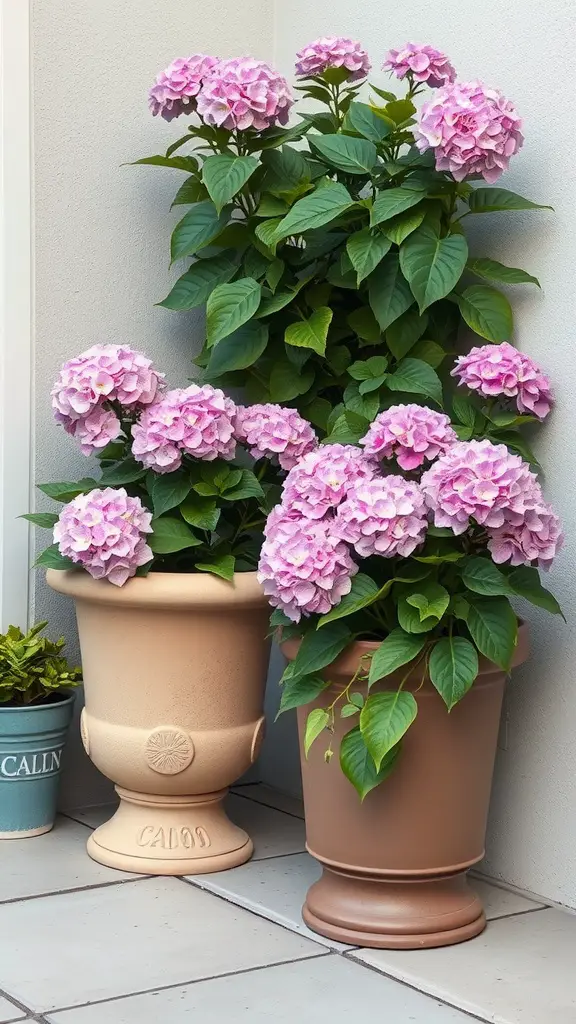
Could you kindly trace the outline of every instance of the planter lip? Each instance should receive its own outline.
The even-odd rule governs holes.
[[[120,587],[114,585],[104,579],[95,581],[86,571],[78,569],[68,570],[48,569],[46,575],[47,584],[56,591],[91,604],[112,605],[122,607],[209,608],[218,608],[224,606],[251,607],[263,607],[269,604],[257,579],[257,572],[235,573],[231,582],[207,573],[160,573],[152,572],[146,577],[133,577]]]
[[[332,664],[322,671],[321,675],[329,671],[339,675],[354,674],[361,656],[377,650],[380,641],[353,641],[335,660]],[[511,670],[526,661],[529,653],[529,625],[524,621],[519,619],[518,638],[511,665]],[[479,660],[479,676],[487,676],[497,674],[508,674],[497,665],[484,656],[480,655]],[[300,643],[299,638],[292,638],[280,643],[281,650],[289,660],[293,660],[295,656]],[[416,671],[416,675],[419,681],[422,674]],[[398,673],[394,674],[388,678],[392,679]]]
[[[63,700],[55,702],[41,704],[29,705],[8,706],[0,703],[0,715],[8,713],[33,712],[47,711],[68,705],[75,700],[76,695],[75,691],[71,691]]]

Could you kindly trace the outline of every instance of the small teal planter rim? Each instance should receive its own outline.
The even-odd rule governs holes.
[[[55,702],[47,702],[42,704],[28,705],[14,705],[0,704],[0,717],[3,712],[9,713],[20,712],[34,712],[43,711],[60,707],[69,703],[75,700],[76,695],[75,691],[71,691],[64,700]]]

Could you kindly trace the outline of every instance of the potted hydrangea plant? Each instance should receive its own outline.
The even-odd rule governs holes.
[[[296,411],[271,407],[264,413],[241,407],[209,384],[169,390],[147,357],[122,345],[97,345],[65,364],[51,393],[56,420],[101,466],[95,477],[39,486],[46,495],[64,504],[59,513],[36,513],[28,516],[36,525],[53,528],[54,543],[41,554],[37,564],[48,567],[48,585],[75,599],[83,661],[86,704],[81,717],[82,742],[97,767],[116,783],[121,805],[115,815],[91,836],[87,846],[91,857],[108,865],[142,873],[171,874],[220,870],[247,860],[254,848],[247,834],[229,821],[221,804],[228,788],[256,759],[264,730],[263,697],[269,651],[267,601],[255,575],[266,513],[277,499],[279,463],[287,470],[318,441],[313,429]]]
[[[557,602],[539,581],[538,566],[548,567],[561,541],[559,521],[543,497],[525,430],[550,409],[550,383],[537,365],[510,345],[514,327],[511,303],[499,285],[539,285],[533,274],[471,252],[465,232],[469,217],[539,208],[538,204],[495,184],[523,143],[521,118],[508,98],[478,81],[460,81],[447,56],[430,46],[410,44],[389,52],[382,66],[405,86],[402,96],[367,81],[371,60],[358,41],[326,36],[303,48],[296,60],[297,89],[309,103],[290,126],[291,88],[272,67],[250,58],[223,61],[200,54],[176,61],[159,75],[150,93],[151,112],[169,120],[186,114],[187,130],[164,153],[137,161],[186,173],[173,205],[188,207],[171,235],[172,261],[193,259],[159,305],[181,312],[207,304],[206,344],[196,362],[212,385],[243,387],[265,423],[269,403],[285,403],[315,425],[322,442],[288,471],[280,503],[269,514],[259,568],[290,663],[283,680],[282,710],[299,706],[308,845],[324,866],[324,876],[308,895],[304,917],[315,930],[354,944],[399,947],[442,945],[472,937],[484,928],[483,908],[467,887],[465,871],[481,858],[504,676],[526,656],[526,630],[510,601],[519,596],[558,613]]]
[[[81,669],[70,667],[63,653],[65,638],[54,641],[40,635],[48,624],[42,621],[24,634],[18,627],[10,626],[7,633],[0,635],[0,839],[20,839],[40,835],[51,830],[55,819],[62,755],[73,710],[74,690],[81,682]]]

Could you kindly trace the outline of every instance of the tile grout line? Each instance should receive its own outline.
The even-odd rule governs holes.
[[[4,989],[0,988],[0,997],[4,998],[16,1009],[22,1010],[28,1016],[32,1015],[34,1011],[16,998],[12,996],[7,992]]]
[[[495,917],[487,919],[487,924],[492,924],[498,921],[520,916],[526,916],[530,914],[537,913],[542,911],[552,909],[547,906],[539,906],[523,910],[519,910],[517,911],[499,915]]]
[[[144,882],[151,878],[159,877],[157,876],[147,876],[142,875],[133,878],[121,879],[108,882],[95,883],[91,885],[79,886],[54,890],[48,892],[33,894],[29,896],[14,897],[7,900],[0,900],[0,907],[23,902],[29,902],[33,900],[50,898],[50,897],[88,891],[95,889],[109,888],[122,885],[131,884],[137,882]]]
[[[399,984],[431,999],[436,1001],[446,1007],[457,1010],[467,1016],[472,1020],[481,1022],[481,1024],[493,1024],[493,1018],[483,1017],[464,1009],[456,1003],[449,1002],[444,998],[398,976],[382,970],[364,961],[355,958],[354,953],[361,947],[356,947],[356,950],[343,951],[339,955],[361,967],[365,967],[379,975]]]
[[[251,802],[267,808],[295,819],[301,821],[305,820],[303,815],[299,815],[260,800],[253,796],[246,795],[235,790],[231,791],[231,795],[240,797]]]
[[[108,1003],[117,1002],[138,996],[167,991],[218,980],[222,978],[231,977],[253,973],[290,964],[296,964],[332,955],[333,951],[327,949],[322,952],[293,959],[282,960],[267,964],[256,965],[251,967],[228,971],[218,974],[192,979],[187,979],[167,985],[154,987],[143,990],[121,994],[107,998],[91,1000],[80,1004],[72,1004],[60,1007],[43,1010],[42,1014],[55,1014],[73,1010],[78,1010],[95,1005],[102,1005]]]

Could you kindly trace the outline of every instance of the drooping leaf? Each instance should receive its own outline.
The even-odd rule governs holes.
[[[53,482],[37,485],[38,489],[49,497],[55,500],[63,503],[67,503],[80,494],[88,492],[99,486],[99,482],[91,478],[83,478],[76,482]]]
[[[356,726],[343,737],[340,748],[340,766],[342,771],[354,787],[363,801],[370,791],[386,779],[393,769],[400,751],[400,744],[393,748],[383,759],[378,772],[366,745],[359,726]]]
[[[426,642],[426,637],[422,635],[407,633],[398,626],[387,636],[373,654],[370,666],[369,677],[369,686],[391,674],[404,665],[414,660],[422,650]]]
[[[430,305],[450,293],[462,275],[468,255],[468,246],[464,236],[455,234],[440,238],[428,227],[421,227],[407,238],[400,247],[400,263],[402,271],[409,283],[421,313]]]
[[[469,600],[466,622],[474,643],[482,654],[505,670],[509,669],[516,644],[518,624],[516,615],[506,597],[502,597]]]
[[[360,284],[375,268],[389,251],[392,243],[386,236],[378,233],[373,233],[368,227],[348,237],[346,249],[350,260],[357,274],[357,283]]]
[[[541,607],[553,614],[559,614],[564,617],[558,601],[551,592],[542,586],[537,568],[526,566],[521,566],[513,571],[508,578],[508,582],[514,593],[524,598],[534,605]]]
[[[463,698],[470,688],[477,676],[479,667],[477,651],[471,642],[465,638],[456,636],[443,638],[434,645],[429,660],[429,672],[431,681],[442,697],[450,711],[455,704]]]
[[[425,580],[415,585],[415,591],[406,596],[407,603],[418,610],[421,622],[433,617],[439,621],[447,609],[451,598],[448,592],[440,583],[429,580]]]
[[[233,282],[217,286],[208,297],[207,308],[206,326],[208,346],[213,346],[245,324],[255,313],[260,303],[261,285],[252,278],[244,278]]]
[[[283,685],[280,705],[276,718],[286,711],[310,703],[315,700],[326,687],[330,685],[329,681],[318,675],[308,675],[287,680]]]
[[[118,463],[104,468],[99,483],[100,486],[121,486],[142,479],[146,474],[146,469],[141,463],[136,461],[133,457],[130,456]]]
[[[234,480],[233,485],[228,487],[223,490],[222,495],[223,499],[230,501],[244,500],[250,498],[264,499],[264,494],[262,487],[255,474],[249,469],[238,470],[240,477]]]
[[[380,769],[383,759],[401,739],[416,717],[417,711],[417,703],[412,693],[400,690],[395,692],[387,691],[373,693],[369,696],[360,714],[360,729],[365,743],[374,761],[377,770]]]
[[[259,161],[254,156],[238,156],[222,154],[206,157],[202,169],[202,179],[218,212],[240,191],[259,165]]]
[[[165,516],[152,520],[153,533],[147,536],[148,543],[155,554],[169,554],[192,547],[200,545],[200,541],[183,520],[173,517]]]
[[[372,142],[354,137],[340,134],[327,134],[323,135],[311,135],[307,138],[313,150],[317,152],[325,162],[348,174],[360,174],[364,175],[370,171],[376,162],[377,153],[376,148]]]
[[[313,311],[309,318],[290,325],[286,328],[284,339],[287,344],[300,348],[310,349],[321,355],[325,353],[328,332],[333,314],[331,309],[327,307],[320,307]]]
[[[172,207],[179,205],[191,205],[199,202],[208,199],[208,194],[206,188],[196,176],[192,175],[184,182],[178,190],[172,203]]]
[[[478,277],[491,281],[495,281],[507,284],[530,283],[540,286],[539,280],[522,269],[509,267],[497,261],[485,258],[470,258],[467,262],[467,269]]]
[[[388,220],[418,204],[423,199],[423,190],[401,187],[396,187],[379,192],[374,202],[371,213],[371,227]]]
[[[313,743],[329,723],[330,717],[327,711],[323,709],[314,709],[309,714],[306,721],[304,740],[304,748],[306,759]]]
[[[42,512],[30,513],[21,515],[19,518],[24,519],[41,528],[52,529],[59,517],[56,513]]]
[[[233,257],[235,255],[228,251],[214,257],[198,260],[177,280],[167,297],[157,304],[166,308],[174,310],[187,310],[205,304],[210,294],[217,285],[228,282],[238,267]]]
[[[383,229],[386,236],[394,243],[399,245],[422,224],[426,213],[425,209],[416,207],[405,212],[385,222]]]
[[[132,165],[146,165],[161,166],[184,171],[188,173],[198,171],[198,162],[193,156],[183,156],[175,157],[168,155],[154,155],[154,156],[143,158],[132,162]]]
[[[508,190],[500,188],[481,187],[473,189],[468,197],[468,202],[470,209],[473,213],[482,213],[509,210],[544,209],[553,209],[552,207],[535,203]]]
[[[512,336],[513,326],[513,316],[510,304],[505,295],[497,290],[487,286],[475,285],[469,287],[460,295],[453,294],[463,318],[470,328],[476,333],[492,342],[500,342],[508,340]]]
[[[223,373],[243,369],[253,365],[266,349],[268,341],[268,326],[254,320],[250,320],[224,338],[212,348],[206,372],[206,379],[218,376]]]
[[[34,563],[34,567],[43,567],[61,570],[65,570],[77,568],[76,564],[66,557],[61,554],[57,544],[53,544],[40,553]]]
[[[391,129],[390,123],[379,117],[368,104],[353,100],[349,107],[344,120],[344,130],[356,132],[372,142],[377,144],[390,133]]]
[[[397,610],[398,620],[401,628],[406,632],[413,634],[417,634],[426,633],[434,629],[438,624],[438,619],[435,615],[421,620],[419,609],[409,604],[405,596],[401,596],[398,601]]]
[[[390,390],[422,394],[442,405],[442,388],[440,380],[433,368],[427,362],[409,356],[400,361],[394,373],[387,377],[386,384]]]
[[[318,625],[318,629],[333,621],[350,615],[367,606],[373,602],[380,589],[373,579],[363,573],[359,573],[353,577],[350,592],[342,598],[340,602],[327,613],[320,618]]]
[[[198,571],[210,573],[231,582],[234,576],[236,558],[230,554],[222,554],[224,555],[215,556],[208,562],[196,563],[195,567]]]
[[[207,245],[222,231],[228,220],[228,211],[223,211],[219,214],[211,200],[195,204],[176,226],[171,237],[171,256],[172,262],[182,257],[194,254]]]
[[[351,641],[352,635],[349,629],[344,623],[334,622],[319,630],[306,633],[295,659],[292,664],[292,677],[313,674],[331,664]]]
[[[220,512],[214,498],[199,495],[192,491],[186,498],[180,506],[180,512],[184,520],[192,526],[204,530],[211,531],[215,530],[219,520]]]
[[[281,239],[318,228],[330,222],[352,206],[354,202],[346,188],[339,183],[333,182],[305,196],[296,202],[289,212],[280,222],[275,232],[275,238]]]
[[[414,300],[408,283],[401,273],[398,255],[394,253],[388,253],[369,277],[369,300],[371,308],[381,329],[385,330],[412,305]]]

